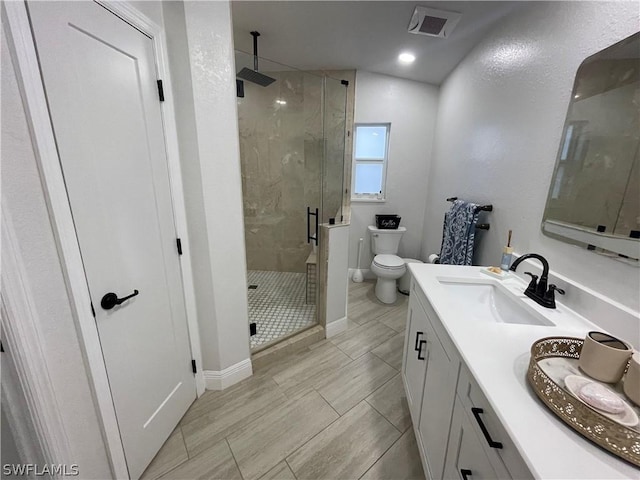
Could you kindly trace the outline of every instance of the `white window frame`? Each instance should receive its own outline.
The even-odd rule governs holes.
[[[352,171],[351,202],[369,202],[380,203],[386,201],[386,182],[389,154],[389,146],[391,123],[363,123],[354,123],[353,154]],[[356,151],[358,127],[384,127],[386,131],[385,148],[384,159],[356,158]],[[383,167],[381,183],[381,193],[356,193],[355,189],[356,177],[356,166],[359,164],[378,164],[382,163]]]

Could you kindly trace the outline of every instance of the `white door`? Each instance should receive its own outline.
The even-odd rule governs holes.
[[[163,129],[152,40],[96,3],[84,2],[32,2],[28,5],[54,130],[99,334],[128,467],[131,478],[138,478],[195,398],[195,390],[171,198]],[[100,306],[106,294],[113,293],[122,299],[135,291],[137,295],[110,309]]]

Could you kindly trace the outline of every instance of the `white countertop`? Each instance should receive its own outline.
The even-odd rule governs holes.
[[[456,304],[438,278],[491,281],[491,277],[481,273],[481,267],[469,267],[410,263],[408,267],[420,288],[425,294],[439,317],[462,358],[515,444],[534,477],[545,479],[640,479],[640,470],[595,445],[572,429],[545,407],[528,385],[526,378],[531,346],[536,340],[548,336],[563,336],[584,337],[588,331],[602,329],[558,303],[557,310],[543,308],[524,296],[525,283],[516,277],[498,281],[527,301],[540,313],[553,322],[556,326],[543,326],[482,322],[460,315]]]

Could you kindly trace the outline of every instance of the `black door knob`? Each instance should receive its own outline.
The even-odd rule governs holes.
[[[105,294],[101,300],[101,307],[106,310],[109,310],[129,299],[139,294],[139,290],[135,290],[132,294],[122,298],[118,298],[116,294],[112,292]]]

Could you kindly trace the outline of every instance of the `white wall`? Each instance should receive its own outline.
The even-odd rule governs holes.
[[[206,223],[201,220],[205,217],[199,158],[189,54],[183,3],[175,1],[163,3],[164,24],[167,38],[167,49],[173,90],[177,132],[179,140],[180,163],[182,172],[189,237],[189,251],[191,258],[203,363],[203,369],[211,368],[218,363],[217,342],[208,340],[218,337],[214,321],[207,322],[203,319],[215,319],[215,308],[210,293],[213,289],[208,244],[208,232]]]
[[[328,243],[327,248],[328,254],[326,259],[327,263],[326,268],[327,272],[326,295],[327,301],[326,310],[326,327],[328,337],[338,329],[330,324],[334,322],[342,322],[340,328],[346,329],[347,301],[347,288],[348,276],[347,272],[348,253],[349,225],[336,225],[334,226],[326,226],[322,236]]]
[[[188,1],[183,4],[179,2],[166,2],[163,6],[171,72],[175,99],[180,151],[188,220],[191,253],[203,358],[203,369],[210,371],[220,371],[250,358],[243,214],[237,118],[232,28],[229,3],[225,1],[208,2]]]
[[[356,268],[358,239],[364,238],[361,265],[363,269],[369,268],[372,258],[367,226],[375,224],[375,213],[397,213],[402,217],[401,225],[408,229],[402,239],[399,252],[400,256],[411,258],[419,258],[427,193],[427,179],[430,163],[438,104],[438,87],[431,85],[358,70],[356,74],[355,123],[391,123],[385,203],[351,202],[351,228],[349,243],[349,268]]]
[[[502,21],[459,65],[441,87],[433,162],[429,178],[422,255],[439,251],[442,231],[431,226],[440,224],[447,205],[441,200],[452,194],[474,201],[494,204],[494,211],[487,216],[492,226],[480,246],[478,258],[480,263],[498,265],[508,229],[513,229],[513,245],[519,253],[538,252],[549,260],[552,269],[636,310],[640,309],[640,270],[546,237],[541,233],[540,225],[576,71],[584,58],[638,31],[638,3],[572,2],[535,2]]]
[[[2,221],[12,226],[18,248],[17,254],[24,268],[24,287],[31,292],[33,313],[43,335],[42,352],[48,362],[48,371],[40,372],[44,376],[48,376],[56,396],[50,400],[58,406],[73,458],[79,465],[81,478],[103,479],[112,477],[93,396],[78,337],[68,294],[47,207],[15,72],[10,56],[3,26],[1,61],[1,131],[2,211],[9,216]],[[11,354],[11,347],[5,340],[3,357]],[[20,322],[20,318],[9,318],[8,322]],[[3,256],[8,254],[7,249],[2,249]]]

